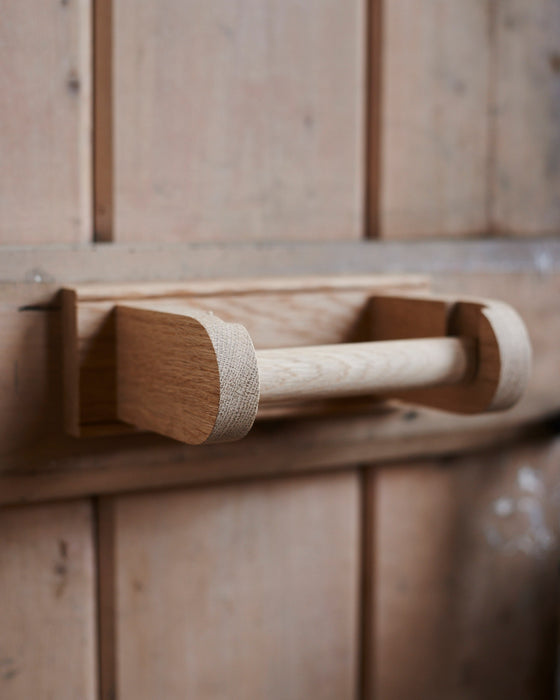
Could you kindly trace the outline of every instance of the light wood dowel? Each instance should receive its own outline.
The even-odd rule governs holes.
[[[443,337],[371,342],[264,350],[256,352],[260,387],[260,405],[295,400],[307,400],[364,395],[438,386],[460,382],[466,378],[474,360],[474,341],[464,338]]]

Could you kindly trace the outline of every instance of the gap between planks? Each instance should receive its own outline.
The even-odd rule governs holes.
[[[113,48],[112,44],[113,24],[113,0],[92,0],[93,6],[93,134],[93,238],[95,242],[111,242],[113,238],[113,111]]]

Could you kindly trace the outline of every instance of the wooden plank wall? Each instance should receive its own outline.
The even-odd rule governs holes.
[[[46,2],[42,0],[26,0],[26,2],[3,2],[1,6],[0,37],[0,198],[0,244],[78,243],[88,241],[91,236],[91,29],[89,0]]]
[[[28,700],[32,698],[45,698],[94,700],[97,696],[96,587],[94,568],[92,509],[88,500],[60,504],[48,504],[25,507],[4,508],[0,512],[0,595],[1,605],[0,642],[0,697],[12,700]]]
[[[131,243],[316,241],[498,234],[546,235],[560,232],[560,3],[556,0],[424,0],[388,0],[262,1],[95,0],[3,2],[0,29],[0,245],[86,244],[93,239],[92,202],[95,198],[97,240]],[[359,687],[361,500],[357,473],[344,473],[107,498],[100,510],[102,697],[196,697],[355,698]],[[557,441],[518,445],[481,455],[370,469],[365,503],[368,532],[365,641],[364,696],[377,698],[550,697],[553,683],[557,596],[559,447]],[[235,476],[330,468],[382,449],[392,456],[406,429],[424,452],[435,447],[421,415],[390,425],[384,441],[368,421],[286,428],[280,437],[265,428],[243,447],[204,453],[206,457],[139,435],[138,440],[77,443],[61,433],[60,321],[53,293],[64,277],[48,278],[41,261],[26,268],[25,282],[51,282],[53,286],[2,289],[0,444],[3,500],[63,497],[102,490],[157,487]],[[79,501],[3,509],[0,513],[0,600],[0,697],[97,697],[96,593],[92,504]],[[521,415],[541,418],[559,406],[554,382],[557,274],[539,278],[533,273],[522,277],[441,276],[439,286],[507,296],[526,311],[539,355],[535,379]],[[116,273],[133,277],[158,276],[133,260]],[[92,58],[96,67],[95,139],[91,142]],[[93,279],[86,264],[77,277]],[[366,143],[375,161],[364,164]],[[92,148],[96,157],[93,196]],[[285,454],[286,435],[295,437]]]
[[[112,0],[112,26],[98,26],[97,33],[111,31],[113,102],[112,146],[113,176],[113,232],[109,232],[105,221],[101,235],[118,241],[307,240],[359,238],[363,227],[364,98],[365,28],[363,0],[327,0],[316,4],[282,0],[204,1],[149,0],[138,5],[134,0]],[[106,154],[108,135],[104,129],[96,146]],[[112,205],[98,202],[104,212]],[[109,79],[102,83],[110,91]]]
[[[114,585],[104,589],[114,596],[114,606],[105,602],[108,617],[102,623],[102,638],[114,651],[113,681],[104,680],[105,698],[195,698],[296,700],[310,698],[339,700],[356,696],[358,679],[358,601],[360,581],[360,499],[357,473],[253,482],[186,491],[112,498],[112,519],[114,541],[100,543],[114,554]],[[115,630],[114,641],[103,632],[103,624]]]
[[[391,0],[383,5],[381,124],[380,236],[387,237],[442,235],[461,235],[486,231],[488,117],[486,106],[489,88],[488,70],[490,47],[488,43],[486,4],[480,1],[448,0],[426,0],[420,8],[416,0]]]
[[[426,0],[420,13],[413,0],[330,2],[320,4],[247,0],[241,3],[153,1],[132,8],[131,0],[97,0],[94,14],[88,0],[47,4],[36,1],[5,5],[0,30],[0,150],[3,164],[0,185],[0,244],[84,243],[92,239],[92,20],[95,16],[96,126],[95,136],[97,236],[99,240],[141,241],[312,240],[356,239],[366,234],[391,238],[493,234],[556,234],[560,228],[558,118],[560,107],[560,8],[558,0],[475,0]],[[366,143],[376,161],[364,171]],[[370,211],[368,226],[363,227],[365,190]],[[366,47],[367,12],[375,19]],[[364,89],[367,65],[371,66],[368,90]]]
[[[374,570],[369,613],[370,637],[368,672],[369,697],[392,700],[410,697],[429,700],[472,697],[489,700],[495,698],[552,698],[555,680],[558,615],[558,559],[560,552],[559,506],[560,500],[560,438],[513,445],[475,455],[430,462],[396,464],[372,470],[368,492],[368,522],[373,532],[371,554]]]
[[[392,0],[383,4],[381,121],[380,142],[380,192],[370,192],[371,198],[379,197],[379,232],[383,238],[493,234],[557,234],[560,230],[560,133],[560,3],[556,0],[508,0],[496,1],[428,0],[419,8],[415,0]]]
[[[500,233],[531,235],[536,234],[558,234],[560,230],[560,2],[556,0],[510,0],[490,4],[495,15],[492,28],[495,45],[494,68],[494,93],[492,105],[493,139],[490,163],[492,176],[490,184],[492,194],[490,218],[491,228]]]

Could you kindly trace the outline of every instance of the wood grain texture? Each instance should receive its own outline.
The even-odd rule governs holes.
[[[335,699],[356,697],[359,540],[359,489],[355,473],[314,478],[248,483],[238,486],[115,499],[115,524],[117,656],[115,689],[118,697],[150,698],[235,699]]]
[[[213,314],[186,308],[181,310],[146,304],[140,308],[123,305],[116,306],[117,348],[117,414],[120,419],[141,429],[150,430],[190,444],[234,441],[245,436],[254,423],[259,402],[259,379],[256,355],[250,335],[239,323],[226,323]]]
[[[419,13],[413,0],[398,0],[388,3],[383,12],[383,47],[382,58],[381,125],[374,119],[369,128],[380,131],[380,155],[373,149],[369,159],[380,158],[380,177],[370,179],[371,198],[378,197],[381,236],[390,237],[481,234],[486,233],[526,235],[557,234],[560,230],[560,166],[560,83],[560,6],[557,0],[460,1],[429,0]],[[370,48],[377,55],[377,45]]]
[[[470,364],[474,362],[474,348],[468,341],[457,338],[424,338],[420,339],[353,343],[257,351],[257,358],[261,405],[279,402],[313,400],[352,396],[360,396],[436,386],[462,383],[469,375]]]
[[[488,22],[487,3],[483,1],[443,0],[426,0],[420,9],[414,0],[392,0],[385,3],[383,13],[383,70],[381,100],[381,173],[378,184],[374,179],[371,185],[380,187],[379,204],[380,236],[387,237],[478,234],[487,230],[487,190],[489,61]]]
[[[440,462],[415,463],[378,469],[370,490],[370,525],[373,529],[374,588],[371,621],[374,626],[372,654],[369,659],[371,697],[388,700],[410,697],[433,700],[452,700],[462,698],[551,698],[554,690],[557,611],[557,564],[560,547],[560,532],[558,526],[558,482],[560,474],[560,440],[556,439],[511,445],[502,449]]]
[[[11,700],[27,700],[31,698],[45,698],[94,700],[97,696],[95,586],[91,508],[87,501],[73,503],[4,509],[0,513],[0,597],[2,601],[2,623],[0,627],[0,697]]]
[[[31,244],[84,242],[90,239],[91,183],[91,130],[90,2],[86,0],[52,3],[33,0],[25,3],[3,2],[0,30],[0,149],[2,164],[0,171],[0,244]]]
[[[508,234],[531,235],[547,233],[558,234],[560,230],[560,4],[557,0],[507,0],[497,3],[491,3],[495,27],[493,109],[493,143],[491,155],[492,229]]]
[[[360,0],[330,0],[309,3],[281,0],[203,1],[151,0],[140,5],[132,0],[115,0],[113,10],[113,75],[114,239],[120,241],[180,241],[305,239],[316,240],[359,238],[363,233],[363,159],[364,3]]]
[[[116,700],[115,685],[117,656],[116,643],[115,596],[115,513],[114,500],[112,496],[108,496],[95,499],[97,562],[97,594],[98,616],[98,658],[99,700]]]

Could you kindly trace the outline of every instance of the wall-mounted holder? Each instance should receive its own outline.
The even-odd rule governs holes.
[[[509,408],[521,397],[529,377],[531,358],[530,344],[524,324],[512,308],[500,302],[441,298],[430,295],[425,278],[377,277],[194,282],[176,285],[136,285],[113,287],[83,287],[63,290],[66,423],[68,431],[76,436],[148,430],[192,444],[236,440],[247,434],[259,414],[282,407],[283,414],[297,413],[303,405],[314,406],[316,411],[340,409],[350,397],[369,397],[378,401],[390,398],[458,413],[476,413]]]

